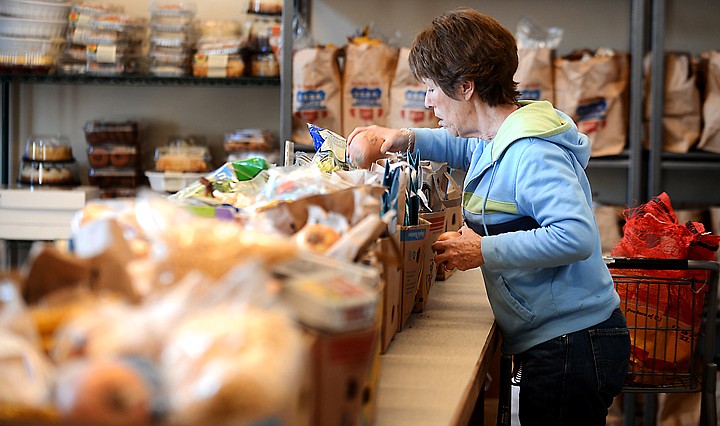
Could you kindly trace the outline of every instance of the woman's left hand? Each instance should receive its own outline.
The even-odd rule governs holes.
[[[448,269],[456,268],[463,271],[479,267],[484,263],[481,246],[481,241],[482,237],[465,225],[459,231],[462,235],[459,237],[433,243],[431,247],[435,254],[434,260],[436,264],[445,263]]]

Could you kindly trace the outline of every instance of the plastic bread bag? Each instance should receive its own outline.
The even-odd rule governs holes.
[[[5,411],[2,407],[9,406],[41,407],[49,404],[54,373],[53,367],[42,351],[39,337],[27,308],[16,286],[11,280],[0,277],[0,423],[4,418]]]
[[[264,263],[268,264],[294,256],[296,252],[295,246],[287,237],[245,228],[239,223],[195,215],[185,208],[166,199],[149,196],[137,201],[137,217],[144,231],[152,239],[152,249],[150,257],[155,267],[155,285],[161,287],[175,284],[190,272],[197,271],[211,280],[216,280],[222,277],[236,265],[257,259]]]
[[[197,300],[194,308],[178,322],[168,335],[160,360],[170,405],[170,423],[182,425],[209,424],[217,425],[256,424],[255,422],[270,422],[274,424],[290,424],[297,401],[306,355],[300,331],[290,313],[267,292],[269,276],[261,269],[253,269],[253,265],[248,264],[234,270],[213,286],[213,290]]]
[[[262,190],[267,180],[267,171],[270,167],[264,158],[251,158],[234,162],[228,162],[219,168],[205,176],[198,181],[170,196],[171,200],[184,201],[195,199],[210,205],[230,205],[237,208],[243,208],[252,204],[256,194]]]
[[[308,129],[312,138],[314,147],[316,152],[313,158],[313,163],[321,170],[327,173],[339,170],[350,170],[354,168],[348,161],[347,156],[347,142],[345,138],[330,130],[318,127],[312,124],[308,123]]]

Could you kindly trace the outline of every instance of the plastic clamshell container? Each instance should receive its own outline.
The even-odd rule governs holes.
[[[144,18],[134,17],[122,14],[100,14],[92,17],[90,21],[92,28],[105,31],[114,31],[130,33],[142,31],[147,27],[147,20]]]
[[[305,276],[294,276],[287,280],[284,287],[282,298],[292,306],[301,322],[312,327],[335,332],[349,331],[367,327],[374,324],[379,292],[356,278],[349,274],[338,271],[313,272]]]
[[[147,176],[151,189],[158,192],[177,192],[189,186],[193,183],[197,181],[207,173],[169,172],[146,171],[145,174]]]
[[[164,146],[156,149],[155,154],[155,171],[193,172],[196,173],[208,171],[210,160],[210,154],[208,148],[204,146]]]
[[[67,137],[60,135],[31,135],[26,142],[25,151],[23,159],[31,161],[55,161],[66,162],[74,160],[70,142]]]
[[[86,122],[83,129],[87,143],[91,145],[112,144],[124,144],[137,145],[139,137],[139,123],[136,121],[111,121],[95,120]]]
[[[133,170],[126,170],[110,168],[91,168],[88,175],[90,184],[102,188],[124,187],[125,188],[136,188],[140,183],[140,179],[141,177],[137,171]]]
[[[4,15],[23,18],[46,20],[67,20],[73,3],[67,2],[35,1],[36,0],[0,0],[0,15]]]
[[[17,181],[19,184],[57,186],[65,186],[78,185],[79,181],[78,164],[74,161],[59,162],[57,161],[50,162],[44,161],[35,161],[22,159]]]
[[[271,144],[274,140],[273,135],[268,131],[260,129],[238,129],[224,134],[224,148],[226,153],[229,153],[241,151],[263,151],[271,148]]]
[[[176,1],[157,1],[153,0],[149,8],[152,19],[154,19],[160,16],[177,16],[194,15],[196,10],[196,6],[194,2]]]
[[[98,146],[88,146],[88,162],[91,167],[96,168],[105,167],[126,168],[130,167],[134,168],[138,166],[137,147],[129,145],[102,145]]]
[[[8,37],[4,37],[0,36],[0,72],[7,73],[18,73],[47,74],[53,67],[56,61],[60,44],[58,40],[52,39],[43,39]]]
[[[0,16],[0,36],[31,38],[44,38],[48,39],[54,37],[64,37],[68,24],[67,20],[46,20],[12,17],[4,16]]]

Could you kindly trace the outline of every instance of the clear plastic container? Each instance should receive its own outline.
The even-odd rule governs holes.
[[[90,184],[102,188],[115,188],[119,187],[128,188],[135,188],[140,185],[142,176],[136,171],[127,169],[122,170],[110,168],[90,168],[88,175]]]
[[[193,57],[192,68],[194,76],[199,77],[222,78],[230,78],[241,77],[245,72],[245,65],[240,55],[236,54],[229,55],[225,54],[206,54],[198,52]]]
[[[209,170],[210,164],[210,154],[208,148],[204,146],[167,146],[157,148],[155,154],[155,171],[186,172],[205,172]]]
[[[266,151],[271,149],[271,144],[273,144],[275,139],[272,133],[268,131],[260,129],[239,129],[234,131],[225,133],[224,138],[224,148],[226,153],[245,151]]]
[[[191,2],[177,1],[154,1],[151,2],[150,9],[150,14],[153,19],[159,16],[175,16],[180,15],[195,14],[196,8],[195,4]]]
[[[94,16],[91,20],[91,26],[98,30],[112,30],[122,32],[143,32],[147,27],[147,20],[144,18],[134,17],[122,14],[102,14]]]
[[[278,15],[282,14],[282,0],[250,0],[248,3],[248,13],[261,14]]]
[[[33,185],[66,186],[79,185],[78,165],[75,161],[59,162],[48,162],[27,160],[23,159],[21,163],[17,182],[20,184]]]
[[[0,15],[4,15],[23,18],[46,20],[67,20],[71,9],[72,3],[68,2],[52,2],[29,0],[0,0]]]
[[[271,53],[260,53],[253,56],[251,62],[251,70],[250,74],[253,76],[268,77],[278,77],[280,74],[280,67],[274,53],[270,52]]]
[[[60,43],[56,40],[10,37],[0,37],[0,72],[7,73],[21,73],[25,72],[29,73],[44,74],[48,73],[53,67],[58,54]]]
[[[191,185],[205,175],[205,173],[175,172],[158,172],[149,171],[145,172],[152,190],[160,192],[177,192]]]
[[[113,121],[95,120],[86,122],[83,129],[87,143],[91,145],[114,144],[122,144],[137,145],[139,137],[139,123],[136,121]]]
[[[96,168],[104,167],[127,168],[136,168],[138,164],[137,147],[128,145],[102,145],[98,146],[92,146],[88,147],[88,162],[91,167]]]
[[[27,140],[23,160],[36,161],[58,161],[65,162],[74,160],[70,142],[67,137],[60,135],[31,135]]]
[[[0,35],[2,36],[32,38],[43,38],[48,39],[54,37],[59,37],[64,36],[68,25],[68,20],[46,20],[34,19],[0,16]]]

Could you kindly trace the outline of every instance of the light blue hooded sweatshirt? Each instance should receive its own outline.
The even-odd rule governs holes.
[[[516,354],[556,337],[590,327],[608,319],[620,300],[608,269],[603,261],[599,233],[592,207],[591,189],[584,170],[590,157],[590,139],[578,130],[572,119],[545,101],[523,101],[520,108],[511,114],[503,123],[492,141],[454,137],[443,129],[415,129],[416,147],[424,159],[447,162],[449,166],[467,171],[463,194],[463,207],[466,224],[482,236],[481,246],[485,264],[481,267],[490,303],[503,338],[503,352]]]

